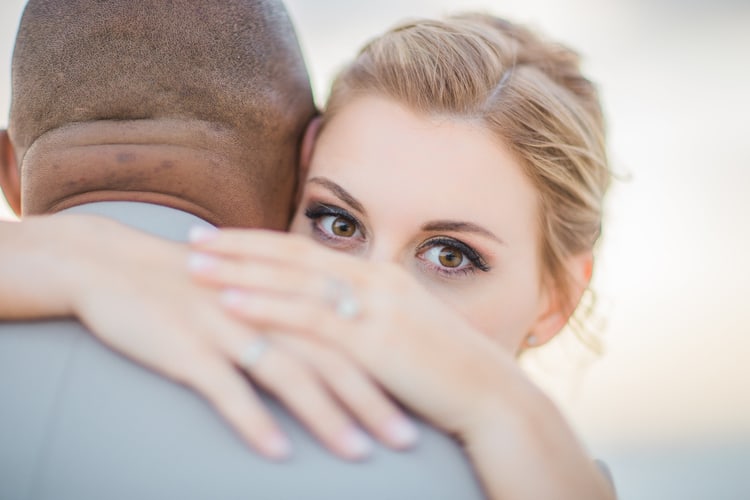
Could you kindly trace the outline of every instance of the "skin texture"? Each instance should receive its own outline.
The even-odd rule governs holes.
[[[570,312],[560,308],[556,290],[543,286],[545,275],[539,257],[537,194],[506,146],[474,124],[442,118],[420,116],[390,100],[371,96],[355,99],[343,107],[323,129],[309,164],[309,174],[292,227],[295,237],[266,232],[196,232],[191,270],[197,281],[216,290],[227,311],[265,333],[271,342],[289,338],[304,338],[338,347],[407,407],[463,442],[491,498],[609,498],[611,491],[555,407],[523,374],[514,357],[530,334],[544,341],[558,333]],[[587,282],[591,254],[571,257],[568,266],[579,284]],[[352,316],[339,311],[341,297],[355,300],[357,307]],[[481,262],[472,263],[468,255],[481,253]]]
[[[47,133],[25,152],[21,175],[21,194],[23,215],[55,212],[84,203],[100,201],[138,201],[158,204],[187,211],[218,225],[282,228],[285,224],[291,191],[285,196],[281,195],[266,207],[261,208],[255,195],[260,189],[240,167],[247,145],[240,141],[237,133],[214,123],[166,119],[124,122],[107,121],[72,125]],[[217,191],[223,192],[223,197],[214,196]]]
[[[201,265],[191,269],[196,281],[218,290],[226,311],[263,331],[272,348],[279,339],[300,338],[335,346],[410,409],[462,442],[491,499],[582,498],[600,499],[612,498],[612,491],[551,401],[527,379],[512,355],[429,292],[398,265],[388,262],[372,262],[339,252],[334,253],[305,237],[266,232],[221,231],[194,235],[194,250],[200,251]],[[331,300],[331,284],[344,284],[344,297],[353,298],[359,305],[355,314],[340,314],[336,299]],[[262,357],[257,367],[267,363]]]
[[[34,220],[28,216],[54,213],[73,206],[100,201],[148,202],[187,211],[217,226],[287,228],[292,211],[300,143],[306,126],[316,113],[307,73],[292,25],[280,0],[228,0],[196,2],[65,0],[29,0],[20,25],[13,56],[13,92],[9,130],[0,132],[0,185],[22,224],[0,223],[0,317],[11,319],[74,315],[93,329],[105,344],[176,381],[189,386],[207,398],[249,444],[274,459],[288,456],[288,445],[248,384],[237,356],[256,333],[205,300],[207,291],[196,287],[175,292],[188,281],[182,264],[184,250],[105,221]],[[253,374],[253,379],[284,402],[326,445],[344,458],[361,458],[367,449],[341,402],[326,389],[325,365],[351,375],[357,393],[368,395],[353,413],[362,415],[367,404],[372,433],[395,447],[408,446],[411,441],[391,438],[384,423],[401,416],[393,403],[346,359],[328,349],[299,342],[277,350],[271,370]],[[290,378],[307,385],[305,394],[286,384]],[[114,310],[140,311],[119,322]],[[134,331],[160,333],[137,340],[127,334]],[[170,361],[169,351],[184,353],[179,362]],[[93,294],[102,283],[111,294]],[[101,236],[118,233],[107,243]],[[162,264],[171,255],[171,265]]]
[[[318,192],[308,189],[302,203],[325,196],[320,178],[332,180],[360,199],[368,213],[363,228],[372,238],[349,255],[327,249],[305,237],[262,232],[232,232],[215,238],[196,237],[194,256],[181,247],[125,230],[112,223],[71,218],[55,233],[47,221],[16,225],[0,224],[0,238],[13,243],[0,249],[0,317],[32,317],[47,314],[77,316],[113,348],[204,395],[248,442],[275,459],[288,455],[288,446],[245,382],[242,371],[278,397],[341,457],[357,459],[366,455],[368,446],[352,421],[359,420],[374,435],[395,447],[410,446],[414,437],[397,410],[382,397],[381,386],[424,417],[463,441],[491,498],[606,498],[595,468],[553,406],[519,371],[513,356],[530,332],[544,341],[558,331],[567,316],[543,281],[536,247],[534,194],[504,147],[470,124],[417,117],[386,102],[355,101],[323,131],[319,152],[310,167]],[[315,114],[298,51],[277,58],[278,40],[241,38],[258,30],[230,30],[239,11],[271,2],[214,2],[205,13],[197,4],[151,1],[133,13],[130,2],[35,2],[22,23],[14,59],[14,98],[10,133],[2,136],[2,185],[15,209],[25,215],[51,212],[82,203],[107,200],[147,201],[186,210],[220,226],[287,227],[294,185],[293,168],[303,126]],[[437,234],[464,239],[480,252],[490,269],[450,279],[428,270],[436,255],[420,243]],[[163,40],[159,24],[174,5],[184,6],[178,40],[189,34],[192,51]],[[331,280],[341,284],[361,303],[361,314],[343,318],[327,293]],[[480,225],[504,241],[502,245],[480,234],[421,228],[426,223],[449,219]],[[239,39],[242,62],[266,54],[264,69],[292,68],[291,80],[272,73],[257,81],[257,67],[227,64],[238,55],[227,48]],[[242,366],[241,352],[263,334],[272,345],[257,364]],[[76,83],[76,60],[103,78],[103,85],[83,92]],[[232,35],[216,42],[220,55],[201,59],[213,34]],[[115,53],[130,66],[123,72],[106,66]],[[62,55],[53,50],[83,40],[87,43]],[[293,227],[310,231],[312,222],[299,215]],[[39,295],[39,280],[27,280],[36,273],[45,276],[45,292]],[[183,88],[195,76],[208,77],[194,89]],[[29,82],[71,85],[68,89],[25,84]],[[334,147],[341,140],[362,151]],[[42,243],[53,234],[58,250]],[[528,471],[535,471],[549,481],[536,481]],[[49,99],[68,107],[52,110]],[[210,72],[215,66],[228,71],[218,76]],[[275,103],[275,113],[257,106]],[[196,72],[181,76],[169,68]],[[293,82],[278,94],[279,82]],[[217,92],[208,98],[197,87]],[[230,75],[236,84],[221,88]],[[52,29],[35,37],[37,27]],[[297,47],[292,34],[283,41]],[[137,89],[146,82],[159,88]],[[58,266],[61,253],[69,266]],[[123,85],[122,76],[138,85]],[[198,60],[180,60],[187,53]]]
[[[197,285],[188,274],[189,249],[128,228],[101,217],[62,215],[55,217],[30,217],[19,223],[0,223],[0,239],[8,243],[0,247],[0,318],[13,320],[75,316],[105,344],[144,366],[200,393],[251,447],[273,460],[287,459],[292,452],[290,444],[245,377],[272,394],[311,430],[330,451],[345,459],[360,460],[368,455],[372,446],[355,421],[388,446],[401,450],[414,444],[415,432],[396,406],[352,360],[330,346],[300,338],[280,339],[260,366],[247,370],[241,359],[244,352],[260,335],[257,329],[226,313],[214,288]],[[27,279],[42,275],[45,279]]]
[[[389,99],[370,96],[354,100],[339,111],[318,137],[302,198],[290,231],[312,238],[325,245],[371,261],[396,263],[509,352],[519,352],[529,334],[545,342],[563,327],[569,311],[559,310],[554,290],[546,287],[540,260],[537,193],[507,146],[477,125],[444,117],[421,117]],[[343,216],[318,208],[320,204],[345,210]],[[338,236],[336,224],[345,224],[352,235]],[[440,261],[441,250],[454,259],[447,266]],[[467,245],[481,260],[472,263],[470,251],[460,249]]]
[[[307,124],[316,113],[306,70],[291,22],[280,0],[232,0],[197,2],[65,0],[31,0],[26,6],[17,34],[12,63],[12,99],[8,130],[0,133],[0,185],[17,215],[41,215],[86,202],[127,200],[157,203],[191,212],[217,225],[284,229],[288,224],[296,181],[299,142]]]
[[[323,132],[310,166],[310,184],[321,190],[322,173],[360,199],[368,218],[358,215],[370,240],[353,252],[332,251],[304,234],[288,235],[265,231],[194,232],[192,257],[183,248],[140,235],[123,233],[136,247],[148,250],[135,257],[116,235],[122,229],[106,221],[88,222],[98,225],[96,243],[61,231],[72,266],[49,274],[48,284],[66,293],[44,297],[58,314],[76,313],[111,346],[174,379],[197,389],[251,442],[270,456],[283,456],[289,447],[228,368],[241,365],[242,347],[263,335],[271,347],[247,372],[310,423],[324,415],[329,425],[315,433],[343,458],[366,456],[369,446],[329,400],[336,396],[375,435],[397,447],[413,443],[413,431],[382,401],[374,387],[383,387],[411,410],[461,440],[490,498],[611,498],[612,491],[553,404],[523,374],[514,359],[527,334],[552,335],[559,330],[561,312],[553,307],[552,294],[541,286],[543,275],[536,256],[535,195],[504,146],[469,124],[421,117],[388,100],[370,98],[352,102]],[[422,229],[426,222],[448,218],[480,226],[503,240],[503,244],[474,232],[438,231],[481,249],[489,271],[448,278],[438,273],[439,254],[421,244],[436,232]],[[425,175],[453,174],[453,164],[468,157],[466,173],[495,180],[480,207],[463,190],[488,187],[467,174],[452,182],[435,182],[434,188],[450,200],[448,212],[421,188]],[[344,296],[354,296],[360,310],[351,318],[337,313],[338,297],[330,295],[332,283],[343,284]],[[307,187],[296,224],[310,233],[314,223],[304,214],[305,202],[333,195]],[[475,286],[504,300],[493,308],[471,298]],[[51,269],[42,250],[19,269]],[[399,155],[388,145],[402,139],[412,146]],[[113,324],[107,311],[136,311]],[[356,184],[367,177],[386,178],[397,183]],[[28,283],[23,304],[35,301],[34,283]],[[573,265],[587,259],[572,258],[571,269],[582,273],[589,267]],[[320,219],[316,227],[327,229],[333,221]],[[86,226],[71,217],[69,222],[80,231]],[[514,272],[492,274],[504,264]],[[144,336],[135,339],[129,331],[142,331]],[[318,379],[325,388],[305,384]],[[306,388],[289,394],[284,387]],[[350,139],[358,148],[341,146]],[[502,205],[508,197],[516,206]],[[39,230],[36,242],[48,232]]]

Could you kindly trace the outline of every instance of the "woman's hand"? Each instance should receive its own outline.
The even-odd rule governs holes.
[[[263,231],[223,231],[196,237],[194,248],[199,251],[192,259],[192,271],[198,281],[222,291],[221,301],[234,315],[259,329],[287,333],[336,345],[364,368],[400,400],[446,431],[461,436],[468,434],[475,423],[491,405],[494,412],[498,392],[513,392],[518,385],[528,386],[511,355],[504,352],[486,336],[476,331],[462,318],[395,265],[369,262],[327,249],[305,238]]]
[[[369,440],[352,422],[352,415],[387,444],[399,449],[411,445],[414,437],[403,414],[359,368],[335,350],[307,339],[274,337],[260,363],[252,363],[248,356],[262,344],[258,331],[227,315],[220,306],[216,292],[192,283],[186,270],[189,252],[185,246],[155,238],[99,217],[57,216],[0,227],[16,236],[12,250],[0,271],[0,296],[15,299],[1,310],[8,319],[77,315],[105,344],[157,372],[194,389],[207,399],[249,443],[270,458],[284,458],[290,450],[287,440],[246,379],[245,374],[276,397],[303,421],[328,448],[346,459],[362,459],[368,452]]]
[[[400,401],[464,443],[492,498],[607,498],[610,490],[555,407],[524,375],[511,354],[507,353],[395,265],[369,262],[330,250],[304,238],[263,231],[194,231],[192,271],[198,281],[222,292],[221,300],[227,310],[256,328],[334,344],[359,364]]]

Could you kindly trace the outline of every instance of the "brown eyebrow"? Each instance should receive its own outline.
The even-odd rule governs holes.
[[[341,200],[363,215],[366,215],[366,211],[361,203],[340,185],[325,177],[313,177],[308,180],[308,182],[320,185],[328,189]]]
[[[505,242],[493,233],[483,227],[473,223],[468,222],[444,220],[439,220],[426,223],[421,227],[422,231],[429,232],[447,231],[454,232],[464,232],[473,233],[485,236],[496,241],[501,244],[505,244]]]
[[[482,235],[496,241],[501,244],[505,244],[505,242],[490,231],[481,226],[470,222],[442,220],[428,222],[422,226],[421,230],[425,232],[438,232],[443,231],[472,233]],[[328,189],[341,200],[363,215],[366,215],[366,211],[363,205],[353,196],[341,186],[333,181],[325,177],[313,177],[308,180],[309,183],[317,184]]]

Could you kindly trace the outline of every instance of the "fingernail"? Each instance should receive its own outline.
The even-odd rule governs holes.
[[[204,226],[194,226],[189,229],[188,238],[191,243],[200,243],[209,241],[215,238],[218,234],[218,229],[212,227]]]
[[[412,446],[417,442],[419,434],[417,427],[409,420],[403,417],[394,417],[386,424],[385,429],[386,434],[391,442],[397,446],[402,447],[408,447]]]
[[[248,294],[235,289],[227,289],[222,291],[220,295],[220,300],[223,305],[230,307],[234,307],[240,305],[244,301]]]
[[[274,432],[265,438],[263,445],[265,452],[275,459],[282,460],[290,457],[291,453],[291,444],[287,438],[281,432]]]
[[[366,434],[357,428],[353,427],[346,431],[342,440],[342,444],[346,454],[353,458],[364,458],[370,455],[373,450],[373,442]]]
[[[218,262],[216,258],[203,254],[198,253],[194,253],[189,256],[188,266],[190,270],[199,272],[208,271],[213,269],[217,266]]]

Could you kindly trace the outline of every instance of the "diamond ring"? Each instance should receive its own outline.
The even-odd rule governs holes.
[[[263,336],[258,336],[248,342],[241,353],[239,360],[241,367],[246,370],[249,371],[256,367],[270,346],[268,340]]]
[[[354,319],[359,315],[361,307],[358,300],[350,293],[339,298],[336,304],[336,312],[342,319]]]
[[[329,278],[325,297],[325,301],[333,307],[337,315],[344,319],[354,319],[360,314],[361,310],[360,302],[356,298],[353,293],[351,286],[341,280]]]

